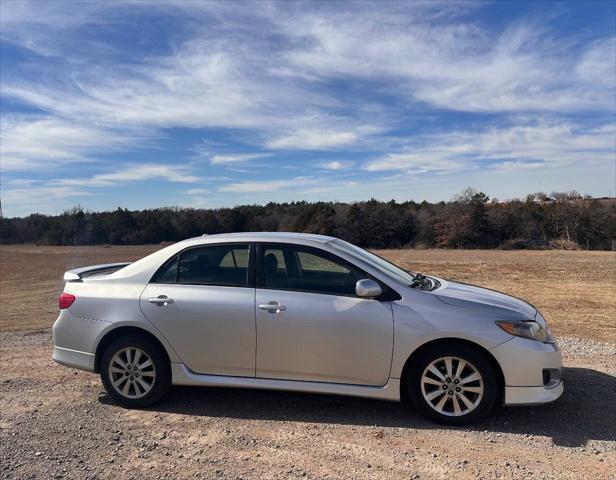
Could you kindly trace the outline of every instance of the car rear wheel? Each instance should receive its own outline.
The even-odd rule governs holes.
[[[407,393],[416,409],[436,422],[455,425],[463,425],[475,422],[487,415],[492,409],[495,403],[498,385],[493,367],[490,363],[479,351],[465,345],[438,345],[423,352],[413,361],[406,378]]]
[[[131,408],[138,408],[148,406],[157,402],[168,392],[171,382],[170,367],[165,357],[156,346],[146,339],[138,336],[129,336],[115,341],[104,351],[101,361],[101,379],[108,394],[121,405]]]

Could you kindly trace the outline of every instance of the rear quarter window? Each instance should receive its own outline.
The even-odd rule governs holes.
[[[177,279],[178,254],[171,259],[166,262],[159,270],[155,275],[151,281],[153,283],[176,283]]]

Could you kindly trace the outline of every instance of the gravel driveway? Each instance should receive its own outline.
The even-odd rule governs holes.
[[[616,478],[616,348],[614,344],[568,338],[561,339],[565,362],[565,394],[557,403],[543,407],[503,409],[479,425],[469,428],[442,428],[431,424],[395,403],[340,397],[231,389],[175,388],[164,403],[146,410],[132,411],[119,408],[103,393],[99,376],[62,367],[51,362],[51,336],[49,330],[0,334],[0,438],[1,478],[196,478],[229,479],[310,478],[348,479],[515,478]]]

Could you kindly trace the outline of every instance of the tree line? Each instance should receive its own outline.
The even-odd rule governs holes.
[[[88,245],[101,244],[128,245],[172,242],[204,234],[249,231],[289,231],[332,235],[367,248],[431,247],[442,248],[579,248],[597,250],[610,250],[616,236],[616,201],[612,199],[594,199],[583,197],[576,192],[555,192],[549,196],[541,192],[529,195],[524,199],[499,202],[482,193],[468,188],[448,202],[383,202],[373,199],[359,203],[314,202],[270,203],[266,205],[247,205],[220,209],[161,208],[132,211],[122,208],[113,211],[95,212],[76,207],[59,215],[32,214],[22,218],[0,218],[1,244],[29,243],[55,245]]]

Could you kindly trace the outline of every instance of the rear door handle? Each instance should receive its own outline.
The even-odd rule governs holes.
[[[287,310],[285,305],[281,305],[277,302],[276,301],[272,301],[265,304],[259,304],[258,307],[259,309],[266,310],[271,313],[278,313],[281,311]]]
[[[166,306],[166,305],[174,303],[174,300],[164,295],[160,295],[157,297],[153,297],[148,299],[148,302],[155,304],[159,306]]]

